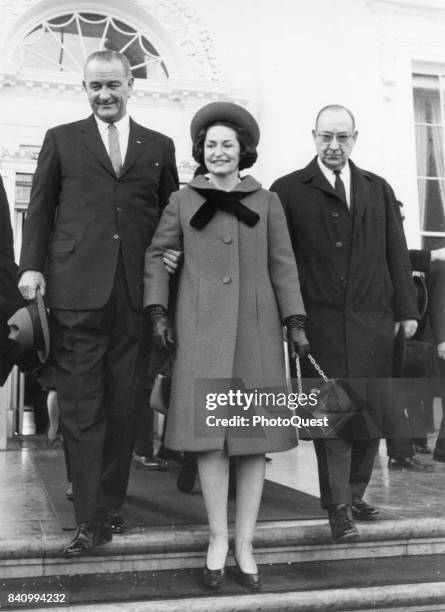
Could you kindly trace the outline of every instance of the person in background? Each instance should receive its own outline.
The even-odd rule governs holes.
[[[297,444],[295,431],[288,427],[230,428],[221,423],[214,427],[206,427],[206,407],[198,399],[199,381],[208,381],[208,391],[215,391],[223,381],[243,388],[286,387],[281,324],[287,323],[291,348],[303,355],[309,349],[303,326],[305,320],[296,267],[281,206],[276,196],[267,191],[251,176],[240,177],[239,171],[254,165],[260,130],[255,120],[243,107],[227,102],[209,104],[198,111],[191,123],[194,159],[207,168],[207,173],[192,180],[187,187],[172,195],[147,253],[144,277],[144,304],[152,319],[155,339],[175,353],[171,395],[165,443],[170,449],[196,453],[200,480],[209,522],[210,536],[203,579],[208,588],[217,589],[223,584],[228,546],[227,506],[230,456],[235,458],[237,490],[234,553],[238,568],[238,579],[248,589],[259,589],[260,581],[252,546],[264,479],[265,453],[289,449]],[[183,264],[180,271],[174,328],[167,315],[168,279],[162,260],[165,248],[183,249]],[[264,406],[255,406],[256,411],[264,411]]]

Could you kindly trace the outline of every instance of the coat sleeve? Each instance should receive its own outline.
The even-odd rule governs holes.
[[[159,224],[153,237],[152,241],[145,254],[144,275],[143,281],[144,287],[143,304],[144,308],[150,305],[158,304],[167,308],[169,300],[169,274],[166,269],[163,262],[163,251],[168,248],[179,250],[183,250],[182,239],[182,229],[180,221],[179,208],[179,201],[176,193],[173,193],[170,198],[170,202],[165,208],[162,214]]]
[[[159,186],[159,205],[162,212],[168,203],[171,194],[179,189],[179,181],[175,157],[175,148],[172,140],[168,139],[165,163],[162,169]]]
[[[431,263],[431,254],[429,250],[409,250],[409,254],[412,270],[425,273],[429,272]]]
[[[434,262],[431,268],[431,271],[427,278],[428,291],[429,295],[429,301],[428,314],[434,343],[437,345],[441,343],[445,342],[445,264],[442,262]]]
[[[284,212],[277,194],[271,194],[271,198],[268,215],[268,257],[269,273],[275,293],[279,308],[282,321],[289,316],[296,314],[305,314],[305,311],[301,294],[297,267],[291,244]]]
[[[46,259],[49,239],[54,223],[55,214],[59,199],[61,184],[60,162],[55,139],[53,132],[49,130],[46,134],[39,156],[37,167],[33,180],[29,206],[24,227],[20,261],[20,272],[31,270],[39,271],[43,273]]]
[[[398,204],[394,194],[390,186],[385,181],[383,187],[385,191],[386,217],[386,251],[387,263],[394,289],[393,303],[394,315],[395,321],[400,321],[419,318],[417,307],[415,287],[412,281],[411,265]]]

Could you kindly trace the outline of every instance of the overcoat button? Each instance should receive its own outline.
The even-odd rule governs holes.
[[[225,284],[229,284],[231,281],[232,280],[230,276],[227,275],[222,278],[222,282]]]
[[[337,244],[335,245],[337,248],[341,248],[343,245],[344,244],[340,241],[335,243]]]
[[[333,218],[337,218],[339,217],[339,213],[337,211],[333,211],[335,212],[332,212],[332,216]]]
[[[232,241],[232,237],[227,235],[224,235],[222,239],[225,244],[230,244]]]
[[[119,235],[118,234],[114,234],[113,237],[115,240],[119,239]]]

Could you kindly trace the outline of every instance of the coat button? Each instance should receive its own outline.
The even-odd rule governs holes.
[[[341,241],[337,241],[339,242],[336,242],[335,246],[338,248],[340,248],[344,245],[343,244]]]
[[[226,244],[230,244],[232,241],[232,237],[228,235],[226,235],[222,237],[223,242]]]
[[[227,275],[222,278],[222,282],[225,284],[229,284],[231,281],[232,280],[230,276],[228,275]]]
[[[339,213],[337,211],[333,211],[335,212],[332,212],[332,217],[336,219],[339,217]]]
[[[113,237],[115,240],[119,239],[119,235],[118,234],[114,234]]]
[[[122,208],[121,207],[118,207],[116,208],[117,212],[120,212],[118,213],[122,212]]]

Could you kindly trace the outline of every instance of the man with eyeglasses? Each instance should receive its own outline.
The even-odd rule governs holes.
[[[418,315],[411,277],[409,258],[398,205],[391,187],[384,179],[359,168],[349,159],[358,135],[353,114],[341,105],[330,105],[320,109],[312,133],[317,155],[307,166],[277,180],[270,189],[279,195],[285,211],[300,276],[300,282],[307,315],[306,329],[313,356],[329,377],[346,379],[366,408],[357,414],[331,439],[315,439],[314,444],[317,457],[322,507],[328,511],[333,541],[354,540],[358,533],[353,520],[374,520],[380,512],[365,502],[363,496],[370,479],[381,435],[382,412],[391,395],[392,358],[394,333],[401,325],[407,338],[416,332]],[[319,376],[309,363],[302,363],[304,375],[311,378]]]

